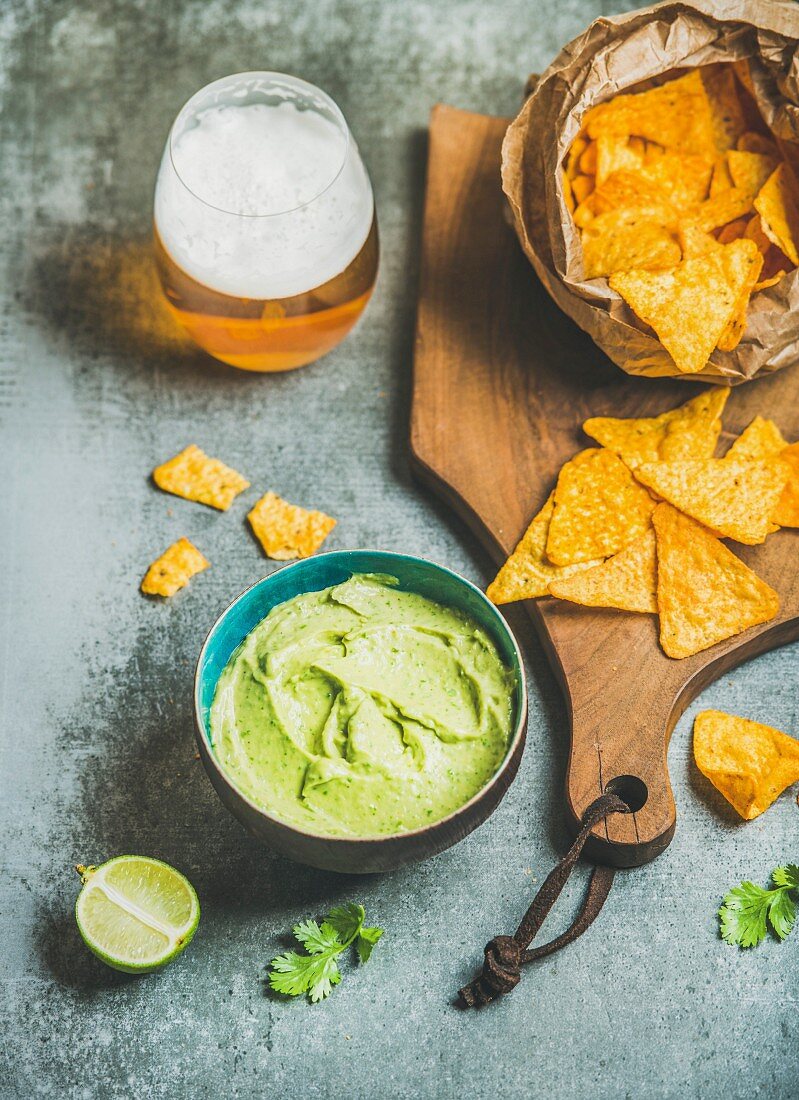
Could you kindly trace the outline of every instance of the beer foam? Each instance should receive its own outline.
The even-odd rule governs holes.
[[[372,189],[354,142],[333,121],[312,110],[300,110],[289,99],[274,107],[264,103],[216,106],[204,109],[185,128],[177,128],[162,160],[155,198],[155,224],[163,245],[178,266],[207,287],[232,296],[259,299],[286,298],[312,289],[342,273],[363,247],[371,226],[373,214]]]

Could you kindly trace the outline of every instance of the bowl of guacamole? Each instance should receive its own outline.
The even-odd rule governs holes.
[[[222,801],[252,834],[291,859],[327,869],[358,873],[387,870],[437,853],[468,834],[490,815],[514,778],[523,748],[526,723],[526,691],[519,647],[500,613],[474,585],[451,571],[424,559],[388,552],[359,550],[327,553],[282,567],[245,591],[216,621],[199,656],[195,687],[198,747],[207,772]]]

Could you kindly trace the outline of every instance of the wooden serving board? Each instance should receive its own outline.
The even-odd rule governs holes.
[[[612,365],[588,338],[549,299],[506,222],[500,180],[500,148],[507,121],[437,105],[431,116],[420,295],[416,333],[411,448],[415,472],[464,518],[499,563],[510,552],[552,488],[560,466],[581,448],[595,444],[580,433],[582,421],[591,415],[653,416],[699,393],[696,382],[633,378]],[[527,604],[567,699],[572,729],[565,798],[572,825],[596,796],[619,776],[626,794],[647,799],[635,815],[613,817],[591,837],[591,855],[615,866],[635,866],[654,858],[669,845],[677,816],[665,756],[671,729],[686,706],[710,681],[748,658],[799,637],[799,530],[782,530],[758,548],[732,548],[781,594],[782,609],[778,619],[686,660],[668,659],[658,645],[656,616],[587,609],[549,598]],[[758,413],[774,417],[788,440],[799,439],[799,368],[793,367],[734,389],[724,417],[727,443]]]

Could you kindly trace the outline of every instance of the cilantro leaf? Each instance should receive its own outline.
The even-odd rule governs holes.
[[[357,952],[361,963],[365,963],[369,960],[374,946],[383,934],[383,929],[376,927],[361,927],[356,943]]]
[[[769,921],[778,938],[782,941],[791,931],[796,919],[796,905],[788,889],[783,889],[776,893],[769,907]]]
[[[335,930],[343,942],[352,941],[358,934],[365,918],[365,912],[364,907],[356,903],[348,903],[347,905],[333,908],[327,916],[327,921]]]
[[[790,864],[775,869],[772,873],[772,878],[776,886],[785,886],[794,889],[799,889],[799,865],[794,864]]]
[[[299,923],[293,927],[293,935],[305,948],[311,954],[321,954],[333,948],[342,946],[335,929],[328,922],[323,922],[321,926],[314,920],[308,920]]]
[[[333,984],[338,984],[341,976],[334,956],[329,954],[323,955],[302,955],[293,951],[278,956],[272,960],[269,978],[270,986],[278,992],[294,996],[308,993],[312,1001],[317,1002],[330,994]]]
[[[368,961],[375,944],[384,932],[378,927],[364,927],[365,912],[363,907],[353,902],[343,906],[334,908],[321,924],[311,918],[300,922],[293,927],[294,936],[307,952],[288,951],[275,957],[270,963],[268,975],[269,984],[275,991],[291,996],[308,995],[313,1004],[325,998],[342,979],[336,958],[354,944],[361,962]]]
[[[719,912],[722,938],[728,943],[745,948],[756,946],[765,938],[770,926],[779,939],[783,940],[791,931],[796,920],[796,902],[791,892],[799,889],[799,866],[788,865],[774,870],[771,877],[776,886],[772,889],[763,888],[746,880],[726,894]]]

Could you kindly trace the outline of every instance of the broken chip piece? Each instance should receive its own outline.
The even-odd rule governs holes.
[[[631,469],[642,463],[712,457],[722,426],[721,415],[729,395],[729,388],[720,386],[705,391],[682,405],[652,418],[630,418],[594,417],[584,422],[583,431],[605,447],[615,451]]]
[[[319,549],[336,524],[336,520],[320,511],[309,511],[287,502],[272,492],[267,492],[253,507],[247,517],[254,533],[267,556],[276,560],[286,560],[309,557]]]
[[[554,507],[546,543],[546,553],[551,562],[557,565],[569,565],[615,554],[644,533],[649,526],[654,503],[648,492],[637,482],[624,462],[610,449],[590,448],[579,453],[561,468],[554,495]]]
[[[554,506],[554,494],[550,494],[545,504],[532,520],[517,546],[486,591],[488,598],[496,604],[504,604],[520,600],[540,597],[548,594],[550,583],[554,580],[568,577],[575,573],[596,566],[600,561],[582,562],[565,566],[554,566],[546,557],[545,550],[548,532]]]
[[[615,608],[632,612],[657,613],[656,586],[656,550],[654,529],[650,528],[631,544],[602,563],[568,577],[550,582],[549,593],[558,598],[587,606]]]
[[[771,516],[777,505],[789,475],[788,467],[777,459],[757,461],[726,458],[643,464],[635,469],[635,476],[654,493],[717,534],[750,545],[762,543],[771,530]]]
[[[658,602],[661,646],[669,657],[685,658],[773,618],[779,611],[779,596],[713,534],[690,517],[663,502],[652,513],[657,543]]]
[[[190,541],[184,537],[175,542],[157,559],[151,564],[141,583],[141,591],[146,594],[170,597],[187,585],[191,577],[209,567],[210,563]]]
[[[787,787],[799,780],[799,740],[767,725],[714,710],[698,713],[694,723],[693,749],[697,767],[745,820],[752,820],[764,812]]]
[[[229,508],[236,496],[249,486],[249,482],[240,474],[217,459],[208,457],[197,445],[191,444],[170,460],[154,469],[152,476],[157,486],[166,492],[225,511]]]

